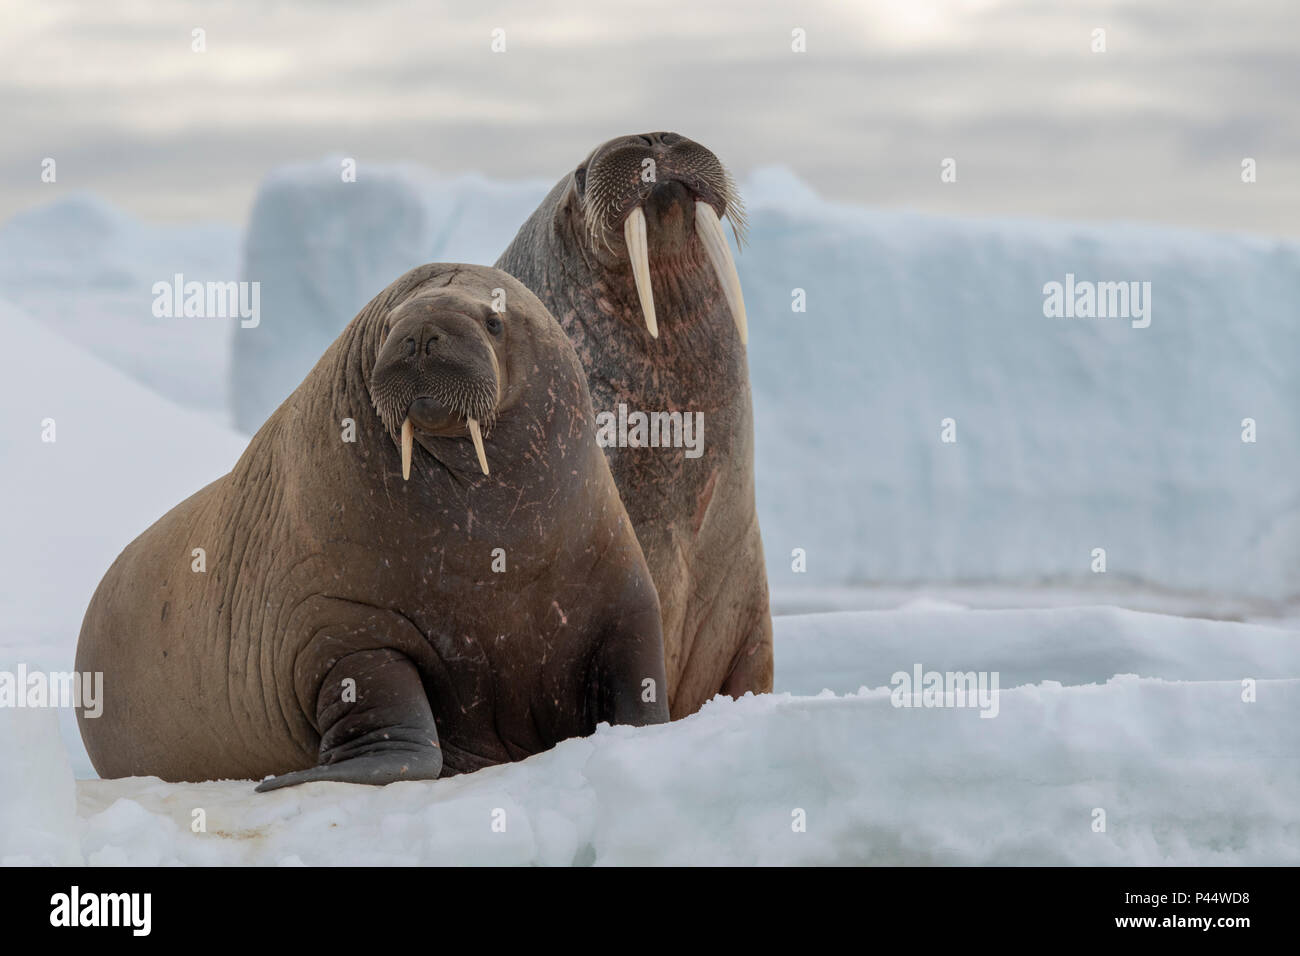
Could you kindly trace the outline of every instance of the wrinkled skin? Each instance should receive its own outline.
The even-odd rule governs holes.
[[[580,365],[558,326],[532,294],[508,276],[483,267],[434,264],[403,275],[362,310],[294,393],[259,430],[232,471],[178,505],[125,549],[103,579],[86,613],[77,653],[77,669],[104,672],[106,702],[101,718],[78,717],[88,753],[101,776],[156,775],[168,781],[272,777],[259,790],[319,779],[379,784],[469,771],[544,751],[564,738],[592,733],[598,721],[641,724],[667,720],[658,600],[647,568],[593,432],[590,403]],[[490,475],[482,474],[463,419],[465,401],[486,424]],[[411,479],[401,478],[400,442],[404,408],[415,425]],[[492,289],[505,290],[506,313],[493,322]],[[206,549],[206,573],[192,571],[192,548]],[[355,420],[356,442],[342,441],[343,420]],[[505,573],[492,570],[496,548],[504,549]]]
[[[692,714],[719,691],[733,696],[772,690],[773,660],[768,591],[754,497],[752,405],[745,352],[722,290],[694,228],[694,202],[701,198],[743,231],[743,217],[729,176],[711,152],[677,134],[656,133],[614,139],[598,148],[554,187],[495,265],[522,280],[554,313],[572,342],[586,372],[595,412],[614,411],[624,402],[631,410],[704,412],[704,454],[688,460],[683,449],[610,447],[605,452],[654,578],[661,602],[671,717]],[[644,210],[659,337],[654,339],[646,328],[621,225],[637,204]],[[655,161],[656,183],[644,183],[639,175],[647,156]]]

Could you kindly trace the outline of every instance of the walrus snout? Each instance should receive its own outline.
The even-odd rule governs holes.
[[[617,234],[620,230],[648,332],[657,339],[658,329],[651,279],[651,249],[657,259],[680,257],[697,238],[726,298],[742,345],[747,343],[747,319],[737,271],[719,218],[729,217],[738,245],[742,243],[745,224],[744,211],[730,173],[710,150],[676,133],[662,132],[617,138],[598,148],[574,176],[592,249],[604,246],[617,254]]]
[[[695,195],[679,179],[657,182],[642,199],[641,206],[647,221],[647,234],[653,251],[671,255],[679,253],[688,246],[694,233],[694,209]]]
[[[677,206],[687,213],[695,201],[709,202],[719,217],[731,217],[734,227],[743,229],[743,207],[729,173],[717,157],[704,146],[676,133],[657,132],[616,138],[600,146],[579,171],[578,180],[588,226],[593,239],[615,238],[618,228],[634,208],[652,203],[664,213]],[[683,225],[690,226],[691,219],[687,216]]]
[[[478,310],[461,304],[425,300],[406,303],[394,311],[394,321],[384,341],[371,376],[371,397],[384,423],[399,440],[404,480],[409,478],[416,431],[442,437],[460,437],[467,433],[473,442],[481,471],[489,473],[481,432],[493,421],[502,389],[501,366],[491,341],[502,329],[501,319],[493,313],[480,315]]]
[[[429,396],[419,396],[408,407],[406,416],[418,431],[435,435],[464,434],[466,418],[459,409],[440,399]]]

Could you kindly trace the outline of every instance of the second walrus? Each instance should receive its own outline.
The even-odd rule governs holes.
[[[671,717],[693,713],[714,695],[771,691],[773,673],[772,633],[762,544],[755,507],[752,407],[745,350],[747,321],[740,285],[720,220],[725,217],[743,235],[744,217],[732,179],[713,152],[675,132],[619,137],[600,146],[560,180],[495,264],[525,283],[559,320],[583,363],[596,412],[699,413],[704,427],[702,456],[693,457],[680,447],[606,447],[610,466],[652,572],[661,600]]]

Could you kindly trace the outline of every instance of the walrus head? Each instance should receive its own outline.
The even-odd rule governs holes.
[[[508,364],[503,353],[508,335],[505,320],[486,302],[480,302],[460,290],[442,287],[423,292],[398,304],[385,319],[380,347],[369,382],[373,405],[390,433],[400,437],[403,479],[409,479],[415,435],[442,438],[469,438],[473,443],[483,475],[490,473],[482,436],[490,430],[508,390]]]
[[[739,280],[720,219],[729,219],[738,244],[744,242],[745,212],[731,175],[710,150],[674,132],[658,132],[616,138],[596,148],[571,174],[564,210],[574,219],[574,230],[584,238],[592,254],[605,266],[631,269],[646,326],[652,337],[659,335],[650,275],[652,262],[657,270],[687,269],[701,250],[721,284],[742,343],[747,343],[747,319]]]

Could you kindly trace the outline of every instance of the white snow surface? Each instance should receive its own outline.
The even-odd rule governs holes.
[[[29,711],[0,711],[0,768],[19,767],[22,787],[0,791],[0,860],[38,862],[77,856],[92,865],[570,864],[1300,864],[1300,725],[1300,663],[1300,633],[1265,627],[1168,617],[1104,608],[997,612],[915,609],[777,618],[778,693],[734,701],[718,698],[689,719],[649,728],[608,727],[521,762],[454,778],[374,788],[324,782],[258,795],[248,781],[169,785],[154,778],[73,781],[53,719],[32,719]],[[995,718],[971,708],[899,708],[890,701],[891,672],[1003,668]],[[1245,678],[1254,679],[1255,702],[1242,700]],[[1105,830],[1095,831],[1096,810],[1105,811]],[[192,829],[199,808],[207,830]]]

